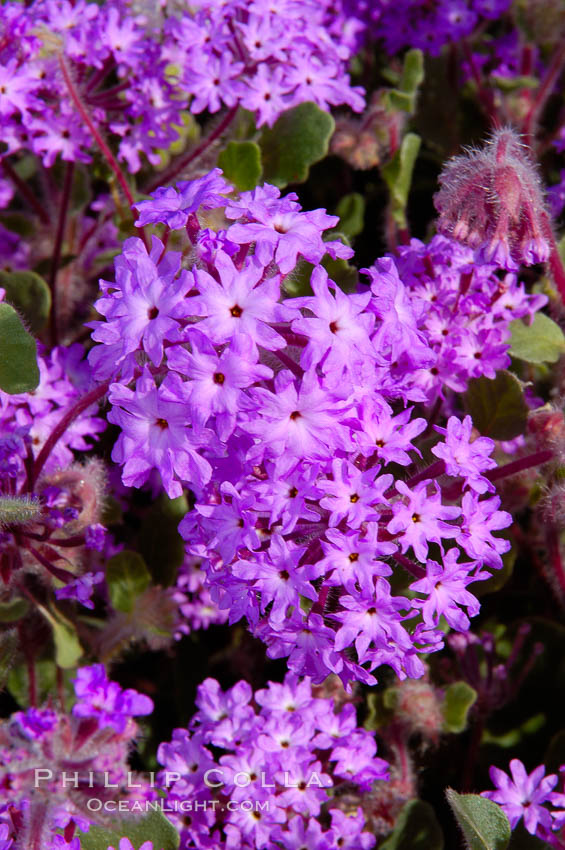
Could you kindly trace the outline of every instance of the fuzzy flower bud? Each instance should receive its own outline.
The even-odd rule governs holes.
[[[511,269],[520,264],[530,265],[548,260],[550,252],[550,226],[539,177],[526,147],[511,128],[496,130],[485,147],[471,150],[448,161],[439,178],[441,188],[435,197],[435,206],[439,213],[438,230],[475,249],[480,260]]]

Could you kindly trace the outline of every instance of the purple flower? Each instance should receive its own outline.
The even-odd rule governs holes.
[[[90,609],[94,609],[94,603],[91,598],[94,591],[94,585],[101,583],[104,579],[104,573],[102,571],[95,573],[86,573],[63,587],[55,590],[55,595],[57,599],[72,599],[77,601],[84,606]]]
[[[197,328],[214,343],[223,344],[239,334],[247,335],[257,344],[272,351],[285,346],[285,340],[268,324],[277,321],[285,321],[294,316],[294,312],[277,303],[280,297],[280,279],[278,275],[264,281],[264,266],[253,257],[249,258],[241,269],[236,267],[230,257],[222,251],[218,251],[215,262],[220,283],[202,268],[194,271],[195,282],[200,294],[190,300],[190,308],[193,315],[203,317]]]
[[[392,534],[398,534],[403,553],[411,546],[418,560],[425,561],[428,553],[428,541],[439,543],[444,538],[454,538],[459,530],[445,521],[459,517],[461,510],[455,506],[443,506],[441,500],[441,491],[437,484],[427,480],[421,482],[411,489],[402,481],[395,482],[397,491],[408,499],[408,503],[401,501],[395,502],[392,506],[394,516],[387,526],[387,530]],[[430,487],[434,488],[430,494]]]
[[[440,443],[432,448],[433,454],[444,460],[447,474],[464,477],[466,485],[481,495],[488,490],[492,492],[496,488],[481,474],[486,470],[496,467],[496,461],[489,457],[495,446],[494,441],[486,437],[479,437],[471,442],[471,435],[473,428],[471,417],[467,415],[461,422],[457,417],[453,416],[448,420],[446,429],[434,426],[435,430],[445,436],[445,443]]]
[[[497,790],[482,792],[482,796],[489,798],[500,805],[510,821],[510,825],[513,830],[523,816],[526,830],[533,835],[541,828],[547,830],[552,830],[552,820],[550,812],[542,805],[551,800],[551,792],[557,782],[557,775],[551,775],[545,776],[545,765],[540,765],[528,775],[522,762],[517,759],[511,759],[510,764],[511,777],[495,766],[490,767],[490,777]]]
[[[88,717],[97,718],[100,728],[111,727],[118,733],[122,733],[133,716],[150,714],[153,710],[153,703],[150,698],[132,689],[123,690],[117,683],[108,680],[105,669],[102,664],[79,668],[74,684],[75,691],[78,701],[73,707],[73,715],[80,717]]]
[[[162,187],[155,190],[150,200],[141,201],[133,206],[140,213],[135,225],[141,227],[149,223],[164,223],[172,230],[182,229],[186,224],[190,215],[197,212],[201,207],[206,210],[212,209],[224,206],[227,202],[224,196],[232,192],[233,187],[221,176],[222,172],[218,167],[202,177],[191,181],[184,181],[177,183],[175,187]]]
[[[107,419],[121,427],[122,431],[113,449],[112,460],[123,464],[122,481],[128,486],[141,486],[146,482],[152,470],[156,469],[160,474],[166,491],[171,499],[182,495],[181,481],[193,482],[198,488],[211,479],[211,466],[197,451],[205,437],[202,431],[197,439],[189,428],[190,412],[187,401],[187,388],[176,374],[170,372],[158,388],[147,367],[143,375],[138,381],[134,391],[116,382],[110,386],[109,398],[113,405]]]
[[[500,503],[500,497],[493,497],[481,500],[473,493],[467,491],[462,498],[462,521],[461,528],[457,536],[457,541],[471,558],[482,561],[487,565],[497,568],[503,565],[501,555],[510,549],[510,541],[500,537],[494,537],[492,532],[506,528],[512,523],[512,516],[507,512],[498,510]]]
[[[94,322],[89,325],[94,328],[92,336],[97,341],[104,343],[104,347],[95,347],[89,358],[99,377],[113,374],[118,366],[131,354],[141,348],[147,353],[154,365],[159,366],[163,357],[164,341],[174,342],[181,339],[180,320],[189,313],[185,297],[193,285],[192,276],[185,270],[181,270],[181,255],[177,252],[164,253],[163,243],[154,236],[151,250],[148,255],[141,239],[131,238],[125,241],[123,253],[115,260],[116,274],[116,283],[101,281],[104,294],[95,304],[96,310],[106,318],[106,322]]]
[[[450,549],[445,555],[443,565],[429,559],[426,566],[426,577],[411,584],[410,589],[427,595],[426,600],[414,600],[414,606],[421,608],[424,622],[430,626],[438,626],[440,616],[444,616],[449,626],[460,631],[466,631],[471,626],[468,617],[460,608],[466,607],[470,616],[476,616],[480,609],[480,603],[465,587],[472,582],[490,577],[489,573],[470,573],[476,566],[475,562],[458,564],[459,549]]]

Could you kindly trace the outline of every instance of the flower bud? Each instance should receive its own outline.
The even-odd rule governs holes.
[[[436,208],[440,214],[437,225],[439,231],[475,249],[480,260],[511,269],[520,264],[530,265],[548,260],[550,252],[548,237],[549,219],[537,170],[518,134],[510,128],[495,131],[485,147],[471,150],[448,161],[439,178],[441,187],[434,199]]]

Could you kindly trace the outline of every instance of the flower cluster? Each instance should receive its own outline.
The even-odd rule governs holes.
[[[358,727],[353,704],[335,706],[333,699],[314,698],[310,681],[288,674],[282,684],[269,682],[267,688],[254,692],[247,682],[241,681],[224,693],[215,679],[208,679],[199,687],[196,702],[198,710],[187,729],[175,729],[170,743],[162,743],[157,755],[164,768],[159,777],[167,787],[167,803],[170,810],[178,810],[183,847],[225,849],[275,847],[293,848],[305,845],[314,850],[344,847],[354,850],[367,850],[375,844],[375,836],[364,830],[365,820],[360,808],[348,817],[338,808],[336,795],[341,787],[369,791],[375,781],[388,779],[388,765],[377,756],[373,734]],[[192,803],[189,817],[179,807],[188,799]]]
[[[86,832],[96,819],[88,805],[89,799],[96,798],[103,801],[125,795],[127,789],[132,787],[131,774],[127,761],[131,743],[139,732],[133,716],[150,714],[153,709],[152,700],[132,690],[123,691],[117,683],[108,680],[102,664],[79,669],[75,684],[76,701],[70,715],[47,707],[19,711],[0,725],[0,783],[4,790],[0,799],[1,804],[9,804],[9,821],[5,812],[2,816],[2,828],[17,840],[17,846],[49,850],[65,847],[72,841],[76,828]],[[152,792],[138,776],[135,782],[136,792],[149,800]]]
[[[414,471],[426,422],[407,403],[435,401],[449,367],[449,386],[461,391],[470,377],[490,375],[507,364],[508,322],[537,310],[545,299],[528,296],[512,274],[501,283],[491,264],[473,268],[469,252],[438,236],[429,248],[416,242],[367,269],[371,288],[347,296],[329,278],[321,263],[325,253],[346,258],[351,252],[340,242],[323,241],[323,232],[338,221],[321,210],[302,212],[293,195],[280,198],[278,190],[268,184],[235,198],[218,170],[198,180],[162,190],[138,205],[141,223],[163,224],[189,234],[193,268],[184,268],[180,251],[168,251],[155,235],[149,254],[139,239],[129,239],[116,263],[116,282],[103,282],[103,295],[95,307],[106,320],[93,323],[94,338],[103,344],[92,349],[89,358],[98,377],[118,377],[110,386],[110,420],[122,428],[112,458],[121,465],[124,484],[143,487],[157,470],[170,498],[189,485],[196,495],[196,505],[179,526],[190,556],[201,561],[214,603],[234,622],[245,617],[272,657],[288,656],[291,670],[320,682],[329,674],[374,683],[373,669],[388,663],[400,677],[422,675],[420,654],[443,646],[442,614],[453,628],[466,630],[480,606],[466,585],[489,576],[510,544],[495,533],[511,523],[488,478],[494,441],[475,438],[470,419],[449,418],[446,428],[436,428],[435,462],[428,470]],[[301,257],[313,264],[310,296],[281,299],[281,286]],[[198,208],[223,208],[227,227],[217,231],[201,227]],[[389,578],[400,566],[414,577],[410,596],[393,595]]]
[[[240,105],[255,114],[258,124],[272,124],[283,111],[304,101],[313,101],[326,110],[332,105],[346,104],[359,111],[364,107],[363,90],[351,87],[346,68],[353,49],[352,26],[342,14],[329,31],[324,25],[329,3],[285,1],[284,6],[240,0],[220,4],[204,2],[141,16],[134,3],[118,0],[100,5],[82,0],[72,5],[66,0],[37,0],[25,7],[14,1],[0,6],[0,116],[8,154],[31,149],[49,168],[59,156],[64,160],[90,162],[95,133],[110,132],[119,142],[119,157],[132,173],[140,170],[144,156],[153,166],[161,162],[161,152],[177,140],[188,101],[192,113]]]
[[[346,12],[355,15],[367,28],[372,37],[383,43],[388,53],[396,53],[408,47],[421,49],[433,55],[437,55],[446,43],[457,41],[469,36],[479,24],[498,19],[506,12],[511,4],[511,0],[440,0],[402,0],[393,4],[384,0],[363,0],[356,2],[349,0],[342,0],[342,6]]]

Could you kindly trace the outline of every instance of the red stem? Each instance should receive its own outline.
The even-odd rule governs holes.
[[[466,40],[463,40],[462,45],[464,56],[468,63],[475,83],[477,88],[479,99],[488,117],[494,126],[497,127],[501,124],[495,104],[494,97],[492,90],[486,86],[482,75],[475,62],[470,46]]]
[[[59,440],[73,421],[85,410],[93,404],[100,400],[106,393],[110,385],[111,381],[107,380],[84,395],[70,408],[67,411],[53,429],[42,448],[34,464],[31,479],[28,483],[28,490],[31,491],[41,471],[51,452]]]
[[[541,450],[541,451],[528,455],[506,464],[490,471],[485,474],[486,478],[493,482],[500,479],[516,474],[526,469],[544,464],[553,459],[553,452],[549,450]]]
[[[50,328],[51,342],[53,346],[58,344],[57,300],[56,281],[60,262],[67,215],[71,193],[74,173],[74,162],[68,162],[66,168],[62,194],[61,198],[57,228],[51,264],[50,277],[48,282],[51,295]]]
[[[165,172],[158,174],[155,180],[146,188],[145,193],[149,194],[159,187],[168,184],[192,162],[203,154],[212,143],[226,130],[233,120],[238,110],[238,105],[236,104],[228,111],[222,120],[212,132],[200,144],[170,166]]]
[[[61,52],[59,55],[59,64],[70,95],[82,119],[88,128],[95,140],[100,150],[115,176],[123,192],[132,211],[135,220],[138,217],[137,212],[133,207],[134,202],[134,197],[122,171],[110,148],[106,143],[98,129],[91,118],[73,82],[65,59]],[[147,239],[142,227],[141,229],[141,236],[146,247],[148,246]]]

